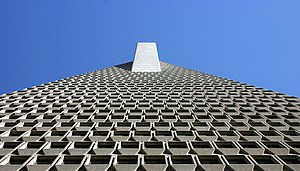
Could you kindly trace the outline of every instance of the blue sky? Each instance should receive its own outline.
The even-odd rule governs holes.
[[[141,0],[90,0],[86,1],[78,0],[53,0],[49,1],[33,0],[24,1],[10,0],[0,0],[0,57],[1,61],[0,74],[0,94],[6,93],[76,75],[130,61],[133,59],[136,42],[141,41],[155,41],[158,45],[160,59],[166,62],[220,76],[272,90],[300,97],[299,65],[300,61],[300,0],[294,0],[285,1],[279,0],[218,0],[192,0],[188,1],[166,0],[145,1]]]

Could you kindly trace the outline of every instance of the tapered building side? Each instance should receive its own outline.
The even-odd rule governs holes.
[[[159,61],[155,43],[144,43],[138,45],[133,62],[123,64],[77,76],[72,77],[0,96],[0,170],[65,170],[114,170],[123,171],[136,170],[140,171],[177,170],[207,170],[211,171],[228,170],[300,170],[299,164],[300,140],[299,132],[300,126],[300,102],[298,98],[192,70]]]

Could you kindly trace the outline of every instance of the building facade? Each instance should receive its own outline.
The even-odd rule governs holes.
[[[208,170],[212,171],[225,170],[241,170],[245,171],[258,170],[300,170],[300,138],[299,134],[300,126],[300,99],[231,80],[184,68],[163,62],[156,62],[157,53],[151,51],[157,49],[151,44],[140,44],[133,62],[127,63],[64,79],[0,96],[0,170],[112,170],[124,171],[135,170],[141,171],[176,170]],[[143,63],[143,57],[156,59],[148,60],[147,64]],[[136,59],[142,60],[137,63]]]

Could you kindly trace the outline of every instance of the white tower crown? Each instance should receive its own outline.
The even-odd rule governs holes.
[[[159,59],[157,50],[156,43],[150,42],[139,42],[137,45],[133,63],[131,72],[159,72],[161,71]]]

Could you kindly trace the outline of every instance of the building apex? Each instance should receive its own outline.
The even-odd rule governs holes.
[[[156,43],[154,42],[138,42],[137,45],[135,53],[134,60],[132,66],[132,72],[159,72],[161,71],[159,59],[157,50]]]

